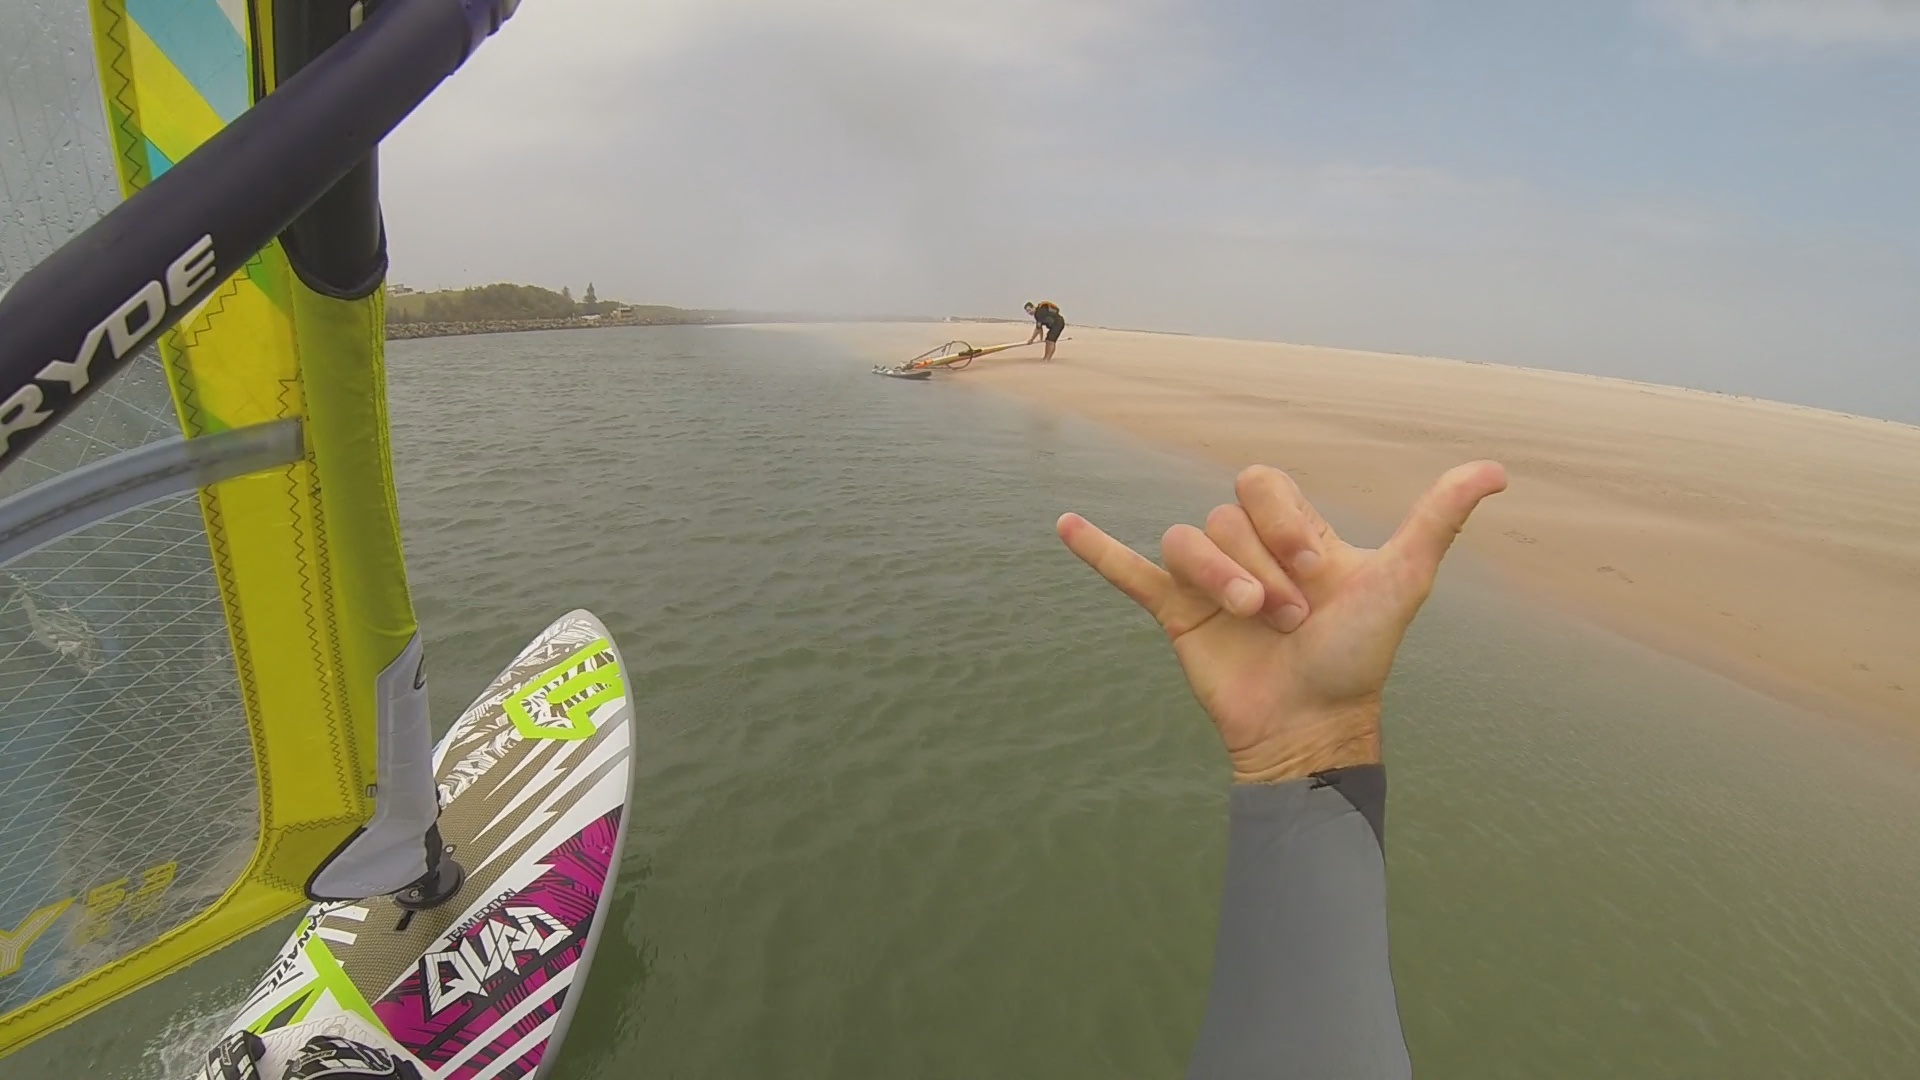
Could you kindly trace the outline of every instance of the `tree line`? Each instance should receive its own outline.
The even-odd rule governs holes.
[[[576,302],[567,288],[559,292],[532,285],[498,283],[455,290],[416,292],[397,285],[389,290],[387,316],[388,322],[472,322],[556,319],[607,312],[622,306],[618,302],[600,300],[590,282],[584,301]]]

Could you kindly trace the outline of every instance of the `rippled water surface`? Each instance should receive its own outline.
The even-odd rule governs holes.
[[[391,346],[391,398],[402,509],[440,728],[556,613],[586,605],[608,622],[637,675],[641,730],[634,824],[614,914],[558,1077],[1168,1077],[1180,1074],[1203,1003],[1224,842],[1225,765],[1152,625],[1059,548],[1050,523],[1075,508],[1150,551],[1167,522],[1197,519],[1230,490],[1226,478],[956,385],[874,379],[868,362],[806,337],[743,329],[662,328],[444,339]],[[1405,645],[1389,698],[1389,852],[1395,974],[1416,1070],[1423,1077],[1909,1077],[1920,1074],[1920,777],[1851,738],[1674,662],[1501,598],[1464,565],[1452,567]],[[178,1077],[284,938],[284,926],[245,942],[7,1061],[7,1078]]]

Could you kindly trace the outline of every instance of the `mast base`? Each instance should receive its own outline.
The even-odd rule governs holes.
[[[461,864],[450,856],[442,858],[434,869],[392,895],[396,906],[406,911],[415,912],[430,910],[441,905],[458,893],[465,880],[466,874]]]

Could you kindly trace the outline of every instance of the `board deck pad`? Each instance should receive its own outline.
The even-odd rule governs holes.
[[[559,1046],[605,918],[623,843],[631,780],[632,693],[611,636],[592,614],[579,609],[550,624],[476,699],[434,749],[442,836],[468,877],[451,901],[408,918],[388,897],[316,904],[306,914],[227,1032],[255,1032],[267,1048],[260,1076],[279,1080],[286,1061],[316,1034],[338,1035],[391,1052],[416,1066],[423,1080],[517,1080],[542,1076]]]

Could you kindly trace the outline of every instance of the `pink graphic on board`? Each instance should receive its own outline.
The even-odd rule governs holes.
[[[448,1080],[465,1080],[488,1068],[500,1055],[513,1054],[520,1061],[495,1075],[512,1078],[527,1074],[540,1061],[547,1039],[541,1035],[533,1045],[522,1045],[560,1012],[571,987],[549,985],[575,965],[584,949],[594,913],[598,909],[618,837],[621,809],[612,809],[537,861],[548,868],[525,888],[488,907],[442,950],[427,954],[406,978],[371,1007],[393,1038],[437,1072],[456,1058],[462,1059]],[[510,1013],[515,1019],[474,1053],[464,1053],[474,1040],[484,1038]]]

